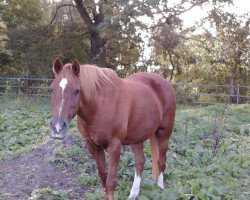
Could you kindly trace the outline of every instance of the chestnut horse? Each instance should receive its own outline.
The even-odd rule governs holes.
[[[175,100],[175,93],[171,85],[162,77],[154,73],[141,72],[131,75],[124,79],[119,78],[113,69],[101,68],[90,65],[80,65],[78,61],[74,60],[72,64],[63,65],[59,59],[56,59],[53,64],[53,70],[55,77],[51,85],[53,114],[50,125],[51,133],[53,138],[64,139],[70,121],[77,115],[77,121],[78,127],[85,140],[89,150],[96,162],[100,178],[105,194],[105,199],[111,200],[114,199],[114,194],[117,178],[117,173],[120,157],[121,145],[131,145],[132,150],[135,155],[135,176],[129,198],[134,199],[138,196],[140,188],[141,177],[145,161],[143,150],[143,142],[149,139],[150,143],[152,158],[152,177],[157,182],[158,186],[164,189],[163,179],[163,175],[166,165],[166,156],[169,140],[173,127],[174,122],[176,105]],[[105,150],[108,155],[108,166],[106,171],[105,156]]]

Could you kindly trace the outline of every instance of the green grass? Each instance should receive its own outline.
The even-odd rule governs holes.
[[[217,105],[210,106],[178,106],[174,131],[171,137],[169,146],[167,168],[164,174],[165,185],[167,189],[163,190],[157,187],[155,182],[150,179],[151,175],[151,159],[149,145],[145,142],[145,150],[146,160],[145,169],[143,173],[141,190],[138,200],[155,199],[163,200],[186,199],[235,199],[240,200],[249,199],[250,195],[250,179],[249,175],[250,167],[250,105],[229,106]],[[49,131],[48,126],[50,115],[50,107],[48,101],[36,101],[15,99],[10,101],[9,99],[0,102],[0,135],[1,149],[0,156],[10,153],[19,154],[15,152],[26,151],[32,147],[48,140]],[[87,199],[103,199],[103,191],[98,176],[95,164],[92,158],[89,154],[77,130],[75,121],[73,121],[69,134],[76,135],[77,140],[72,146],[59,141],[56,143],[56,147],[52,155],[48,156],[46,160],[51,163],[64,170],[72,170],[79,176],[76,180],[84,187],[93,189],[94,191],[86,194]],[[134,170],[134,155],[126,146],[123,150],[118,175],[118,181],[117,190],[115,194],[116,199],[127,199],[133,182]],[[58,199],[63,199],[58,192],[46,191],[37,191],[37,195],[46,195],[53,194]],[[63,191],[61,195],[65,195],[67,191]],[[15,141],[10,142],[13,137]]]
[[[44,188],[42,189],[37,189],[33,191],[30,198],[28,199],[31,200],[69,200],[69,196],[67,191],[64,190],[54,191],[52,189],[48,188]]]
[[[249,199],[250,189],[249,174],[250,164],[249,160],[250,126],[250,105],[229,106],[214,105],[203,107],[179,106],[176,117],[175,127],[170,142],[170,148],[168,154],[168,165],[164,175],[167,187],[164,191],[157,187],[155,182],[150,179],[151,175],[151,160],[150,151],[148,143],[146,142],[144,151],[147,158],[143,174],[141,191],[138,199],[142,200],[149,199],[205,199]],[[83,186],[93,188],[93,193],[87,193],[87,199],[103,199],[103,191],[100,185],[95,165],[92,159],[88,157],[86,152],[80,149],[84,149],[84,144],[79,144],[72,146],[67,146],[58,143],[58,150],[61,155],[54,157],[60,165],[70,167],[80,174],[78,180]],[[120,163],[118,175],[118,184],[116,194],[115,192],[116,199],[127,199],[132,185],[134,173],[134,157],[131,151],[125,148]],[[81,157],[84,160],[82,165],[74,161],[75,156]]]
[[[15,157],[23,153],[28,152],[35,147],[48,140],[50,131],[48,126],[50,117],[51,116],[50,111],[49,101],[47,99],[43,99],[15,98],[5,98],[1,97],[0,110],[0,159],[3,159],[8,156]]]
[[[177,199],[187,199],[191,196],[201,199],[248,199],[250,190],[249,168],[249,164],[250,122],[250,105],[233,106],[227,107],[219,105],[203,107],[196,107],[178,110],[175,126],[175,130],[170,141],[170,149],[168,163],[168,169],[165,175],[169,187],[177,193]]]

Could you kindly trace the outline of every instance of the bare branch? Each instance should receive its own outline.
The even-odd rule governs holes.
[[[182,10],[178,12],[174,12],[174,15],[179,15],[191,10],[193,8],[197,6],[200,6],[205,3],[209,1],[210,0],[202,0],[198,1],[190,6],[191,7]]]
[[[58,6],[54,15],[50,23],[51,25],[53,23],[58,13],[59,9],[61,9],[63,7],[77,7],[75,5],[71,4],[63,4]]]
[[[90,32],[88,31],[81,33],[81,37],[85,38],[86,37],[90,37]]]
[[[0,32],[3,31],[4,32],[8,30],[4,27],[1,27],[0,25]]]
[[[72,14],[71,7],[67,7],[69,8],[69,12],[72,25],[73,23],[74,25],[74,22]]]
[[[94,23],[87,12],[86,7],[84,5],[82,0],[74,0],[75,3],[80,15],[81,15],[81,16],[83,20],[86,24],[91,31],[93,29],[95,24]]]
[[[172,65],[171,75],[170,76],[170,81],[172,81],[173,75],[173,73],[176,67],[173,60],[172,55],[169,49],[167,49],[167,51],[171,65]]]
[[[172,18],[180,15],[186,12],[191,10],[193,8],[197,6],[200,6],[205,3],[209,1],[210,0],[200,0],[193,4],[189,7],[185,9],[177,11],[174,8],[172,12],[171,10],[169,14],[167,17],[163,17],[163,18],[159,20],[165,19],[164,22],[160,22],[157,24],[153,26],[149,27],[149,29],[152,29],[160,27],[166,25],[166,24],[171,25],[171,20]],[[164,16],[163,13],[162,15]]]

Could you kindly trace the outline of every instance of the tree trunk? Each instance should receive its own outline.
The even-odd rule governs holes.
[[[169,57],[170,62],[172,66],[172,68],[170,76],[170,82],[172,82],[172,78],[173,78],[174,71],[176,67],[172,58],[172,55],[170,51],[171,50],[167,50]]]
[[[237,101],[237,97],[235,96],[236,94],[236,83],[237,73],[237,69],[235,66],[232,70],[230,80],[230,97],[231,103],[236,103]]]
[[[107,57],[106,53],[107,53],[105,44],[106,40],[102,38],[98,30],[98,26],[102,23],[104,18],[103,15],[102,6],[103,5],[99,4],[99,13],[94,9],[96,8],[92,8],[92,13],[90,14],[88,13],[83,0],[74,0],[75,3],[78,11],[81,17],[87,26],[91,39],[91,56],[89,61],[91,64],[95,64],[101,67],[107,67],[107,61],[106,57]]]
[[[230,95],[232,95],[230,98],[231,98],[231,103],[237,103],[237,98],[238,97],[234,96],[232,96],[237,94],[237,91],[236,82],[239,76],[239,67],[241,63],[241,59],[242,51],[240,50],[236,52],[234,58],[234,65],[231,71],[230,84],[231,85],[230,90]]]
[[[106,58],[107,57],[106,52],[105,40],[102,38],[101,37],[99,33],[96,30],[91,33],[91,56],[89,62],[92,64],[94,64],[100,67],[107,67],[107,63]]]

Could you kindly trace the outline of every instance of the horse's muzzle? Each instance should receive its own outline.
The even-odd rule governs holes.
[[[65,136],[68,128],[68,123],[61,119],[55,118],[56,119],[52,119],[50,123],[51,134],[52,138],[57,139],[64,139]]]

